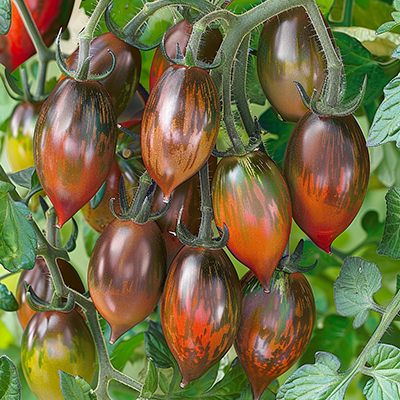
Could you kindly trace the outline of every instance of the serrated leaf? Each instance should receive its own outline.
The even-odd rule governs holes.
[[[143,333],[140,333],[130,338],[130,339],[118,342],[118,343],[112,353],[111,358],[112,365],[121,372],[129,360],[131,360],[132,356],[134,352],[138,347],[142,345],[143,341]]]
[[[396,400],[400,398],[400,349],[394,346],[385,344],[375,344],[367,354],[367,362],[370,366],[368,369],[368,374],[374,378],[367,382],[363,392],[368,400],[379,399]]]
[[[0,400],[17,400],[21,399],[21,385],[19,377],[17,368],[10,358],[4,355],[0,357]]]
[[[385,197],[387,210],[386,215],[384,232],[380,243],[376,253],[387,256],[393,259],[400,259],[400,196],[400,188],[390,188]]]
[[[11,25],[11,1],[9,0],[0,0],[0,35],[5,35],[9,32]]]
[[[7,286],[2,283],[0,283],[0,309],[1,309],[5,311],[14,311],[18,310],[19,306],[12,292],[8,290]]]
[[[157,389],[158,385],[158,375],[156,367],[154,363],[151,359],[149,359],[148,364],[145,380],[140,396],[141,398],[146,399],[150,399],[154,393]]]
[[[13,202],[8,195],[9,191],[13,190],[13,185],[4,182],[0,182],[0,257],[1,263],[7,271],[14,272],[22,268],[27,269],[33,269],[36,259],[37,239],[34,231],[28,220],[32,216],[28,207],[22,203]]]
[[[334,299],[337,312],[343,316],[350,317],[354,317],[353,326],[356,329],[362,326],[368,318],[370,310],[379,310],[379,306],[374,302],[373,295],[381,289],[382,283],[382,277],[378,267],[374,264],[357,257],[347,257],[344,261],[339,275],[334,284]]]
[[[93,400],[97,398],[93,390],[90,386],[89,383],[79,376],[74,376],[67,373],[63,371],[59,371],[60,379],[61,389],[63,396],[66,400]]]
[[[174,359],[165,341],[166,340],[162,340],[153,333],[146,331],[144,334],[145,349],[147,357],[152,359],[157,367],[164,368],[177,367],[176,361]]]
[[[14,173],[9,175],[10,179],[16,184],[27,189],[30,189],[32,185],[32,178],[33,174],[35,171],[35,167],[33,166],[20,171]],[[37,179],[37,174],[36,177]]]
[[[97,208],[101,202],[104,196],[105,191],[106,187],[106,182],[104,182],[101,187],[96,194],[92,197],[90,201],[90,205],[93,210]]]
[[[276,399],[295,400],[309,400],[312,392],[312,400],[340,400],[344,399],[345,392],[351,381],[348,374],[340,371],[341,365],[340,361],[335,355],[324,352],[318,352],[315,356],[315,364],[308,364],[301,367],[294,372],[279,389]]]

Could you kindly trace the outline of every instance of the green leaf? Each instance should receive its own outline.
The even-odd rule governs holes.
[[[367,371],[363,371],[373,378],[367,382],[363,392],[368,400],[381,399],[396,400],[400,398],[400,349],[394,346],[385,344],[377,344],[371,348],[371,349],[367,355],[367,362],[370,366]]]
[[[61,389],[63,396],[66,400],[93,400],[97,398],[93,390],[90,386],[84,379],[79,376],[74,376],[67,373],[63,371],[59,371],[60,379]]]
[[[371,243],[379,243],[382,237],[384,229],[384,222],[380,222],[378,213],[374,210],[370,210],[366,212],[362,218],[361,223],[362,227],[368,235],[366,239],[363,243],[364,246]]]
[[[150,360],[149,358],[147,371],[144,384],[141,392],[140,397],[144,399],[150,399],[154,393],[157,389],[158,385],[158,375],[156,367],[154,363],[151,359]]]
[[[17,172],[9,175],[10,179],[16,184],[27,189],[31,189],[32,185],[32,181],[34,172],[36,171],[34,166],[33,166]],[[38,180],[37,176],[36,174],[36,179]]]
[[[9,0],[0,0],[0,35],[5,35],[9,32],[11,25],[11,1]]]
[[[95,195],[91,198],[90,203],[91,207],[93,210],[98,207],[102,200],[103,199],[106,187],[106,180],[102,185],[101,187]]]
[[[400,275],[397,275],[396,284],[396,294],[400,289]]]
[[[312,400],[343,400],[347,388],[351,382],[347,373],[340,372],[341,365],[340,361],[335,355],[324,352],[318,352],[315,356],[315,364],[311,364],[304,365],[295,371],[280,388],[278,393],[276,399],[295,400],[309,400],[312,392]]]
[[[371,172],[374,172],[377,177],[381,183],[388,187],[396,186],[400,186],[400,149],[396,147],[396,143],[392,142],[388,142],[381,146],[371,148]]]
[[[377,266],[358,257],[347,257],[344,261],[339,275],[334,284],[334,297],[336,309],[339,315],[350,317],[354,317],[353,326],[356,329],[362,326],[368,318],[370,310],[379,311],[380,308],[373,299],[373,295],[381,289],[382,285],[382,276]]]
[[[167,394],[169,391],[169,382],[167,378],[163,372],[161,371],[159,371],[159,386],[161,390],[164,394]]]
[[[83,234],[86,252],[89,257],[91,256],[93,249],[97,241],[100,236],[100,234],[96,232],[87,224],[85,224],[83,228]]]
[[[164,368],[177,367],[176,362],[171,353],[165,341],[153,333],[148,330],[144,334],[145,349],[147,357],[153,360],[156,366],[160,368]]]
[[[257,57],[253,56],[254,55],[249,55],[248,60],[248,66],[246,78],[246,92],[249,102],[255,104],[264,105],[266,100],[265,95],[259,83],[257,69]]]
[[[250,385],[247,385],[243,391],[240,396],[237,400],[253,400],[253,395],[252,390]],[[267,388],[263,393],[260,398],[260,400],[273,400],[275,399],[275,395]]]
[[[391,188],[386,194],[385,198],[386,202],[387,210],[385,222],[385,226],[383,236],[377,250],[377,253],[383,255],[387,256],[393,259],[400,259],[400,233],[399,229],[400,225],[400,188]]]
[[[19,309],[19,305],[14,296],[12,292],[8,290],[7,286],[2,283],[0,283],[0,308],[5,311],[15,311]]]
[[[17,400],[21,399],[21,385],[18,373],[17,368],[13,362],[6,356],[4,355],[0,357],[0,400]]]
[[[27,269],[33,269],[36,259],[37,239],[34,231],[28,220],[32,216],[28,207],[22,203],[14,202],[9,197],[8,192],[14,189],[13,185],[4,182],[0,182],[0,257],[1,263],[8,271],[13,272],[17,271],[22,268]]]
[[[111,358],[112,365],[121,372],[129,360],[130,361],[134,352],[137,348],[143,344],[143,332],[134,336],[127,340],[118,342],[118,343],[112,353]]]

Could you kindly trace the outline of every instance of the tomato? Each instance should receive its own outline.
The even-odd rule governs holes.
[[[90,383],[95,373],[96,353],[95,345],[91,334],[83,318],[76,310],[67,313],[57,312],[37,312],[31,318],[23,334],[21,346],[21,362],[26,380],[33,393],[41,400],[63,400],[64,398],[61,392],[59,370],[63,371],[74,376],[79,375]]]
[[[90,46],[90,74],[100,74],[104,73],[112,67],[112,59],[108,51],[112,51],[115,57],[116,61],[114,69],[110,75],[104,79],[99,81],[107,90],[111,97],[117,116],[121,115],[132,99],[138,87],[141,68],[141,55],[138,49],[123,41],[112,33],[108,32],[95,37]],[[67,65],[73,69],[77,69],[78,63],[79,48],[67,59]],[[63,75],[60,79],[65,79]]]
[[[299,121],[293,131],[288,143],[284,159],[284,171],[290,191],[293,207],[293,218],[299,226],[317,246],[329,253],[332,241],[347,228],[358,212],[365,196],[369,180],[370,166],[369,156],[364,136],[358,124],[353,116],[339,117],[334,116],[322,118],[308,111]]]
[[[74,0],[24,0],[30,10],[34,20],[45,43],[48,47],[54,41],[59,31],[60,27],[64,29],[67,25],[73,9]],[[36,53],[36,51],[14,3],[11,1],[12,11],[11,27],[7,35],[0,35],[0,63],[6,66],[9,70],[13,70],[29,58]]]
[[[165,281],[166,271],[166,254],[165,243],[160,228],[153,220],[141,225],[131,221],[122,221],[115,218],[107,227],[101,235],[94,248],[89,262],[88,277],[89,290],[93,303],[98,311],[112,327],[110,342],[112,345],[119,337],[148,316],[158,304]]]
[[[326,63],[320,46],[315,37],[315,32],[304,7],[295,7],[271,18],[265,22],[259,40],[257,59],[257,67],[259,80],[263,91],[273,108],[287,121],[296,122],[307,110],[301,99],[298,90],[293,81],[300,82],[310,97],[315,87],[319,94],[324,82]]]
[[[260,283],[251,273],[242,278],[243,294],[241,323],[235,342],[235,349],[239,359],[249,379],[253,392],[254,400],[258,400],[264,391],[271,382],[289,369],[299,358],[305,350],[312,334],[315,321],[315,302],[311,288],[306,278],[300,273],[289,274],[281,271],[275,271],[271,281],[271,293],[266,293]]]
[[[211,250],[202,248],[184,247],[175,258],[169,270],[160,306],[160,312],[162,327],[166,341],[179,366],[182,376],[181,387],[198,378],[219,361],[229,349],[233,343],[240,322],[241,302],[240,282],[235,269],[229,258],[223,250]]]
[[[111,99],[106,90],[100,83],[92,81],[88,82],[78,82],[69,78],[58,83],[44,103],[40,110],[35,129],[34,140],[34,159],[39,180],[45,192],[50,199],[58,215],[58,227],[60,227],[91,199],[101,187],[107,176],[113,164],[117,138],[116,115]]]
[[[220,227],[225,223],[229,231],[229,239],[227,247],[237,259],[253,271],[264,287],[268,292],[270,279],[282,256],[289,238],[292,218],[290,195],[282,172],[269,156],[256,150],[241,156],[234,156],[223,158],[218,165],[212,182],[213,190],[213,205],[216,224]]]
[[[211,77],[205,70],[195,67],[188,68],[184,66],[174,65],[166,70],[151,92],[144,111],[141,133],[141,151],[144,164],[149,173],[159,186],[163,192],[165,199],[169,198],[173,190],[200,170],[211,154],[215,146],[220,124],[220,105],[219,94]]]
[[[164,42],[164,47],[167,55],[172,59],[176,57],[177,44],[178,44],[182,54],[186,55],[186,47],[193,29],[193,25],[186,20],[182,20],[173,26],[166,32]],[[199,60],[207,63],[211,63],[215,57],[223,40],[221,32],[217,29],[207,29],[203,36],[201,44],[203,44],[199,47],[198,58]],[[150,70],[150,89],[151,91],[156,82],[167,68],[172,65],[163,55],[160,47],[158,47],[154,55]]]
[[[34,268],[30,270],[23,270],[19,278],[16,293],[16,298],[20,307],[17,311],[18,317],[23,330],[25,328],[29,320],[35,312],[31,309],[26,301],[26,296],[24,282],[25,281],[31,286],[38,297],[45,301],[50,302],[53,294],[52,290],[49,270],[46,263],[42,257],[37,257]],[[57,259],[57,263],[66,285],[75,290],[83,294],[86,291],[79,275],[72,265],[68,262],[62,259]]]

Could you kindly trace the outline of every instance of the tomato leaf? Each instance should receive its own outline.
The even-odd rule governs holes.
[[[100,189],[98,191],[92,198],[90,201],[90,205],[93,210],[98,207],[102,200],[103,199],[106,187],[106,180],[102,185]]]
[[[251,387],[250,385],[247,385],[243,391],[240,396],[237,400],[253,400],[253,396],[252,392]],[[260,400],[273,400],[275,399],[275,395],[268,389],[266,389],[263,393],[260,398]]]
[[[2,283],[0,283],[0,308],[5,311],[15,311],[19,309],[19,306],[12,292],[8,290],[7,286]]]
[[[400,289],[400,275],[397,275],[396,282],[396,294]]]
[[[27,168],[9,175],[10,179],[16,184],[27,189],[31,189],[32,185],[32,183],[33,175],[35,171],[35,167],[33,166],[28,168]],[[38,180],[37,176],[36,174],[36,179]]]
[[[90,386],[84,379],[79,376],[74,376],[67,373],[63,371],[59,371],[60,379],[61,389],[63,396],[67,400],[92,400],[97,398],[93,390]]]
[[[326,352],[318,352],[315,356],[315,364],[311,364],[304,365],[295,371],[281,387],[277,395],[276,399],[290,399],[305,400],[310,398],[311,392],[313,400],[342,400],[351,381],[349,373],[340,372],[341,364],[340,360],[334,355]]]
[[[378,254],[387,256],[393,259],[400,259],[400,249],[399,245],[400,235],[399,229],[400,219],[400,213],[399,209],[400,205],[400,188],[390,188],[385,197],[387,209],[384,232],[380,243],[377,250]]]
[[[145,380],[142,390],[140,394],[140,398],[145,399],[150,399],[154,393],[157,389],[158,385],[158,375],[156,367],[154,363],[151,359],[149,359],[148,364]]]
[[[0,0],[0,33],[1,35],[5,35],[9,32],[11,25],[11,1],[9,0]]]
[[[5,400],[17,400],[21,399],[21,384],[20,382],[17,368],[10,358],[4,355],[0,357],[0,399]]]
[[[37,239],[34,231],[28,220],[32,218],[31,213],[28,207],[22,203],[12,201],[7,193],[15,188],[12,184],[4,182],[0,182],[0,257],[1,263],[8,271],[13,272],[17,271],[22,268],[27,269],[32,269],[35,263],[36,257]]]
[[[373,295],[381,289],[382,283],[382,276],[377,266],[358,257],[347,257],[344,261],[339,275],[334,284],[334,297],[336,309],[339,315],[350,317],[354,317],[353,326],[356,329],[362,326],[368,318],[370,310],[380,312],[380,306],[373,300]]]
[[[171,368],[169,367],[177,368],[177,364],[170,351],[166,343],[164,338],[162,338],[158,335],[151,329],[149,324],[149,329],[144,333],[145,349],[147,357],[153,360],[155,365],[160,368]]]
[[[364,246],[370,244],[374,243],[379,243],[382,237],[384,229],[384,222],[380,222],[378,214],[375,210],[370,210],[364,214],[361,221],[362,227],[368,235],[366,239],[363,243]]]
[[[367,369],[369,377],[370,375],[373,379],[369,380],[364,388],[363,392],[367,399],[369,400],[381,398],[390,399],[398,399],[400,396],[400,349],[391,345],[383,344],[377,344],[371,348],[371,349],[367,355],[367,363],[371,366]]]
[[[161,390],[164,394],[167,394],[169,391],[169,382],[167,378],[163,372],[161,371],[159,371],[159,386]]]
[[[143,332],[132,337],[127,340],[118,342],[118,343],[112,353],[111,357],[112,365],[118,370],[122,371],[128,361],[132,359],[132,354],[138,347],[142,345],[143,341]]]
[[[246,83],[247,95],[249,102],[255,104],[264,105],[266,100],[265,95],[259,83],[257,71],[257,57],[253,56],[254,55],[249,55],[248,60],[248,67],[246,79]]]
[[[83,228],[83,233],[85,245],[86,254],[90,257],[92,253],[94,247],[100,235],[100,234],[96,232],[87,224],[85,224]]]

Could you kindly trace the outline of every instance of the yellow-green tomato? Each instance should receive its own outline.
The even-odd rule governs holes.
[[[33,393],[41,400],[63,400],[60,384],[59,369],[74,376],[79,375],[84,378],[87,382],[91,383],[95,372],[96,354],[94,341],[84,319],[76,310],[66,313],[56,311],[35,313],[29,321],[22,338],[21,351],[21,360],[24,374],[27,382]]]

